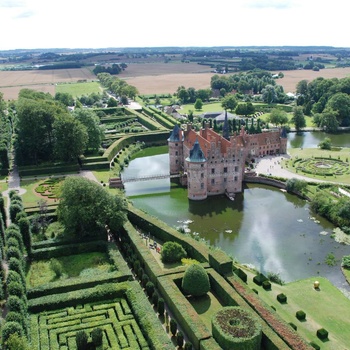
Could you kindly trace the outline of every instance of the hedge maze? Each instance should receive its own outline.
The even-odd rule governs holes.
[[[349,164],[340,160],[328,158],[324,158],[314,157],[316,158],[298,159],[294,160],[294,165],[297,170],[307,174],[315,175],[320,176],[325,176],[344,175],[349,173]]]
[[[98,327],[103,330],[103,346],[107,346],[112,349],[149,349],[147,342],[143,335],[125,298],[121,298],[112,302],[102,303],[92,303],[48,312],[44,312],[31,315],[31,331],[32,345],[33,349],[69,350],[76,349],[76,331],[84,330],[89,336],[93,329]]]

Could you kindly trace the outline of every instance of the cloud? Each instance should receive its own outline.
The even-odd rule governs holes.
[[[246,3],[246,6],[250,8],[261,9],[275,9],[279,10],[283,9],[287,9],[295,7],[295,1],[291,0],[265,0],[261,1],[257,0],[251,0]]]
[[[14,17],[15,19],[28,18],[32,17],[34,14],[34,12],[30,11],[26,11],[24,12],[23,12]]]
[[[21,0],[0,0],[0,8],[12,8],[23,7],[25,6],[25,2]]]

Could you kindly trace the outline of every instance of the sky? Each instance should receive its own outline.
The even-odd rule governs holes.
[[[178,46],[183,47],[196,46],[321,46],[350,47],[348,20],[349,16],[347,2],[343,0],[219,0],[214,1],[196,0],[177,0],[173,1],[153,0],[0,0],[0,50],[45,48],[88,48],[153,47]]]

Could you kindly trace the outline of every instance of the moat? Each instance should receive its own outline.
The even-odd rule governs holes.
[[[173,227],[184,226],[193,235],[206,240],[209,244],[221,248],[230,256],[242,263],[253,265],[263,273],[272,272],[279,273],[282,279],[287,282],[313,276],[322,276],[327,278],[339,288],[349,288],[341,272],[340,265],[342,255],[350,255],[350,246],[343,245],[335,242],[331,235],[334,226],[327,221],[311,213],[307,202],[297,197],[268,186],[256,185],[245,186],[243,193],[236,195],[235,200],[230,202],[226,196],[215,196],[203,201],[188,201],[186,189],[171,183],[169,179],[161,180],[145,181],[125,184],[126,194],[135,206],[157,217]],[[122,175],[129,177],[144,176],[154,174],[166,173],[168,166],[168,154],[134,159]],[[333,254],[337,262],[336,266],[328,266],[324,261],[329,254]]]

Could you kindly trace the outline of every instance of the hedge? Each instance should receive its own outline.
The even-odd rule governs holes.
[[[317,333],[317,337],[322,340],[327,339],[328,337],[328,331],[326,329],[322,328],[320,329],[318,329],[316,335]]]
[[[104,301],[110,299],[121,297],[125,294],[126,290],[130,287],[129,282],[123,282],[119,283],[107,283],[90,288],[81,289],[74,291],[40,297],[32,299],[28,301],[28,310],[34,313],[58,309],[76,305],[77,304],[81,304],[99,301]]]
[[[209,263],[211,267],[212,267],[219,273],[223,276],[227,275],[231,275],[233,270],[233,262],[231,258],[224,252],[221,250],[215,250],[209,252]]]
[[[131,287],[126,291],[126,295],[135,318],[140,326],[141,329],[145,337],[148,341],[152,349],[156,349],[173,350],[174,346],[169,338],[163,329],[161,324],[158,319],[156,315],[151,308],[150,304],[139,284],[135,281],[129,283]]]

